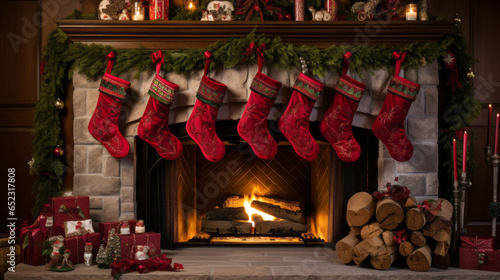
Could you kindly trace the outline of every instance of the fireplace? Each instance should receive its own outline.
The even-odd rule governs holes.
[[[159,159],[155,151],[137,139],[137,127],[149,97],[147,91],[154,76],[154,70],[143,72],[137,80],[134,69],[119,76],[132,82],[131,91],[122,109],[121,130],[133,149],[125,158],[115,159],[88,133],[87,126],[97,101],[99,80],[89,79],[75,71],[73,82],[74,88],[74,178],[73,195],[90,195],[91,218],[95,221],[111,221],[140,218],[145,219],[148,230],[162,232],[163,247],[168,248],[191,239],[192,235],[201,229],[201,220],[208,208],[198,209],[188,202],[195,194],[198,200],[203,199],[199,176],[179,175],[181,170],[185,171],[194,166],[197,171],[201,170],[198,166],[205,163],[197,151],[197,147],[185,134],[185,124],[192,110],[202,71],[195,71],[187,75],[168,73],[163,75],[181,87],[170,111],[169,121],[171,129],[184,143],[183,161],[168,162]],[[327,86],[316,103],[310,118],[312,134],[322,146],[319,159],[309,164],[294,160],[288,160],[310,171],[311,176],[302,184],[307,185],[307,190],[294,187],[289,196],[272,189],[267,180],[259,179],[247,188],[256,187],[266,195],[277,198],[298,201],[304,204],[304,211],[308,220],[308,231],[327,242],[334,242],[350,228],[342,221],[342,210],[348,198],[355,192],[363,190],[371,191],[384,188],[386,184],[399,176],[399,183],[408,187],[419,200],[438,197],[438,173],[438,122],[437,118],[438,98],[438,66],[436,62],[403,72],[404,77],[423,85],[405,120],[407,133],[415,148],[413,158],[407,162],[397,162],[392,159],[384,146],[371,134],[371,127],[383,104],[391,74],[382,69],[347,74],[366,84],[367,88],[353,120],[355,137],[363,147],[361,159],[352,164],[341,163],[335,153],[319,134],[317,126],[333,97],[333,88],[338,79],[338,75],[330,72],[320,79]],[[239,161],[253,155],[246,144],[242,144],[235,128],[248,99],[250,82],[257,71],[257,66],[240,65],[232,69],[217,69],[209,75],[229,85],[228,90],[219,112],[216,125],[218,135],[225,141],[228,153],[219,165],[207,164],[206,168],[219,173],[227,166],[226,160],[238,158],[238,149],[244,152]],[[288,159],[295,156],[291,148],[277,130],[276,122],[283,113],[288,103],[292,87],[299,73],[298,69],[282,70],[275,68],[266,68],[263,72],[284,83],[269,117],[269,126],[280,146],[280,157]],[[217,195],[209,187],[208,194],[213,194],[208,205],[214,206],[220,203],[226,195],[242,195],[241,190],[220,188]],[[174,182],[177,187],[147,187],[144,183],[141,171],[146,165],[153,176],[148,177],[150,182]],[[326,177],[329,186],[327,194],[317,194],[318,187]],[[256,171],[266,165],[254,158]],[[318,176],[318,165],[330,166]],[[181,196],[181,203],[170,201]],[[322,199],[328,202],[328,206],[317,201]],[[227,177],[220,176],[220,181]],[[283,180],[288,183],[294,180]],[[244,178],[249,182],[253,179]]]
[[[333,149],[321,136],[315,122],[311,127],[320,144],[321,152],[316,160],[309,162],[300,159],[281,133],[275,130],[273,136],[278,142],[278,152],[274,159],[267,161],[261,160],[255,156],[249,145],[241,140],[236,131],[237,121],[222,121],[218,129],[218,135],[224,141],[226,150],[224,158],[216,163],[206,160],[198,146],[185,133],[184,124],[171,125],[171,128],[184,143],[184,152],[178,160],[167,161],[159,157],[154,149],[138,137],[135,138],[136,156],[136,185],[141,187],[137,194],[137,214],[153,229],[162,233],[162,247],[171,248],[184,244],[308,244],[321,242],[331,243],[348,229],[347,224],[342,225],[342,210],[345,206],[344,195],[348,197],[358,191],[376,191],[378,143],[370,130],[355,128],[354,132],[361,143],[362,149],[367,151],[356,164],[343,164],[337,157]],[[265,205],[285,215],[266,222],[259,216],[246,215],[243,205],[245,198],[249,199],[253,195]],[[303,220],[285,214],[298,214]],[[271,121],[268,127],[275,128],[275,122]],[[344,181],[345,176],[350,176],[349,181]]]

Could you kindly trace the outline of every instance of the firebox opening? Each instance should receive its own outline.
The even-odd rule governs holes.
[[[343,198],[347,193],[363,190],[369,185],[369,177],[376,180],[376,160],[378,152],[378,143],[371,144],[372,153],[370,161],[366,152],[357,164],[346,164],[341,162],[330,145],[318,139],[321,150],[319,157],[311,162],[301,160],[296,154],[292,146],[282,139],[280,135],[274,135],[279,142],[277,155],[271,161],[263,161],[256,157],[247,143],[241,142],[230,133],[224,136],[226,151],[224,158],[216,163],[206,160],[197,145],[183,137],[179,137],[184,143],[184,151],[181,157],[173,162],[160,159],[155,150],[142,140],[136,137],[136,167],[138,215],[154,230],[162,233],[162,248],[172,248],[184,244],[306,244],[321,241],[331,243],[348,229],[342,220]],[[344,176],[353,181],[348,184],[354,190],[345,190]],[[361,140],[360,144],[364,150],[371,141]],[[367,130],[361,129],[361,139]],[[359,129],[355,129],[355,134],[360,134]],[[376,181],[372,186],[376,188]]]

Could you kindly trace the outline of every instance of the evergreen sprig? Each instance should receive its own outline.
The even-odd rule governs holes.
[[[305,45],[299,46],[284,42],[278,37],[270,38],[253,31],[245,37],[237,37],[215,43],[205,48],[188,48],[164,51],[165,59],[162,69],[167,72],[186,73],[203,68],[205,63],[204,53],[207,49],[213,53],[211,69],[217,67],[232,68],[241,63],[247,47],[253,42],[260,46],[263,42],[267,45],[264,51],[265,63],[287,70],[293,67],[300,67],[299,57],[305,58],[309,63],[309,68],[313,75],[323,76],[327,71],[340,71],[343,62],[342,55],[347,51],[351,51],[350,69],[360,73],[362,69],[373,70],[383,68],[393,71],[394,63],[391,58],[392,51],[406,51],[407,55],[403,67],[406,69],[421,66],[423,57],[428,62],[434,61],[445,54],[447,49],[451,49],[457,56],[459,63],[459,79],[463,86],[452,95],[452,89],[448,88],[448,97],[447,110],[440,128],[446,131],[440,137],[444,153],[440,158],[441,166],[449,167],[446,172],[450,174],[451,166],[450,140],[454,131],[468,126],[479,113],[480,105],[473,92],[470,82],[466,77],[466,72],[472,62],[466,48],[466,43],[460,27],[455,30],[438,42],[417,42],[405,45],[392,47],[351,46],[347,45],[337,46],[333,45],[324,49]],[[156,50],[138,49],[117,49],[110,46],[76,44],[68,44],[67,35],[60,29],[56,29],[50,35],[43,57],[48,63],[43,77],[41,94],[36,106],[35,123],[35,139],[33,143],[33,155],[35,162],[30,172],[39,176],[35,182],[34,189],[37,195],[33,211],[35,216],[48,198],[56,196],[62,191],[63,161],[51,155],[54,147],[62,144],[59,112],[53,108],[57,97],[64,99],[66,82],[71,78],[75,69],[89,78],[101,77],[106,69],[106,55],[112,50],[116,52],[116,61],[112,74],[118,75],[131,69],[136,69],[136,78],[142,72],[151,69],[152,63],[150,56]],[[257,54],[251,54],[244,63],[257,63]]]

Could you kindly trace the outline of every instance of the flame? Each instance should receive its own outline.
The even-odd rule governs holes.
[[[261,198],[257,198],[254,193],[253,194],[244,196],[244,205],[246,213],[249,215],[249,220],[247,221],[252,223],[252,227],[255,227],[255,223],[252,219],[252,215],[255,214],[259,215],[266,221],[272,221],[276,219],[274,216],[270,215],[251,207],[251,205],[252,201],[256,200],[260,201],[262,200]]]
[[[194,7],[192,2],[189,2],[189,5],[188,9],[190,10],[194,8]]]

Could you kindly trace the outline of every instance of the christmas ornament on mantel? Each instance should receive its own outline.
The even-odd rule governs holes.
[[[387,270],[399,256],[404,257],[409,268],[415,271],[427,271],[432,264],[435,268],[446,269],[452,264],[448,251],[451,245],[453,205],[445,199],[425,200],[419,205],[406,187],[388,184],[386,191],[376,192],[372,195],[365,192],[359,192],[350,198],[347,205],[346,215],[347,221],[351,229],[349,234],[336,244],[336,251],[341,261],[346,264],[353,262],[359,265],[369,258],[372,266],[380,270]]]

